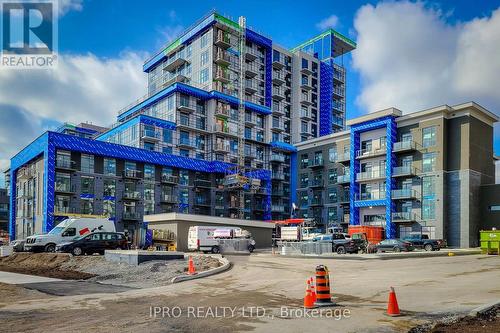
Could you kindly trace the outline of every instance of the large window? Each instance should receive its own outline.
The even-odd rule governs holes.
[[[422,177],[422,196],[431,196],[435,194],[435,176],[426,176]]]
[[[108,197],[115,197],[116,193],[116,183],[114,179],[104,179],[103,182],[103,196]]]
[[[94,177],[82,176],[81,179],[81,193],[84,194],[94,195]]]
[[[422,201],[422,219],[424,220],[435,219],[435,200],[433,199],[425,199],[425,197]]]
[[[433,152],[434,153],[424,153],[422,156],[422,166],[423,172],[431,172],[435,171],[436,167],[436,159],[437,153]]]
[[[208,73],[208,68],[205,68],[200,71],[200,83],[202,83],[202,84],[207,82],[208,81],[208,77],[209,71]]]
[[[189,185],[189,171],[187,170],[179,170],[179,184],[182,185]]]
[[[104,158],[104,174],[107,175],[116,175],[116,160],[114,159],[108,158]]]
[[[81,171],[85,173],[94,173],[94,157],[93,155],[83,154],[81,156]]]
[[[150,180],[154,180],[155,178],[155,166],[150,164],[145,164],[144,167],[144,179]]]
[[[71,213],[69,206],[70,206],[70,198],[69,196],[57,195],[55,197],[55,209],[54,207],[55,212],[64,213]]]
[[[422,143],[423,147],[428,147],[435,146],[436,144],[436,126],[432,126],[432,127],[423,128],[422,133]]]
[[[209,60],[209,56],[208,51],[203,51],[205,52],[202,52],[200,57],[201,59],[201,64],[202,66],[207,64]]]
[[[110,217],[115,217],[115,201],[113,200],[103,200],[103,215]]]
[[[82,215],[83,214],[91,215],[94,213],[93,206],[93,199],[81,199],[81,206],[80,206]]]
[[[71,186],[70,175],[66,173],[61,173],[57,172],[56,175],[56,181],[55,188],[56,186],[56,191],[61,192],[71,192]]]
[[[329,148],[329,161],[331,162],[335,162],[337,159],[337,151],[336,147],[331,147],[333,148]]]

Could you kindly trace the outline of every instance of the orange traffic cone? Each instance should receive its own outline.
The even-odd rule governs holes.
[[[196,270],[195,269],[193,260],[191,256],[189,256],[188,265],[188,273],[186,274],[191,275],[192,275],[196,274]]]
[[[388,302],[387,315],[392,316],[398,316],[400,315],[400,311],[397,300],[395,292],[393,287],[390,287],[389,299]]]
[[[304,308],[309,309],[315,308],[314,302],[312,297],[311,292],[309,281],[308,279],[307,281],[306,294],[304,298]]]
[[[312,276],[310,279],[310,284],[311,294],[313,301],[313,303],[316,302],[317,298],[315,290],[314,282],[314,278]]]

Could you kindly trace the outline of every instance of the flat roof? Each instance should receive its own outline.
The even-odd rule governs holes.
[[[171,212],[173,213],[167,213],[147,215],[143,217],[144,221],[150,223],[175,222],[184,222],[205,223],[236,226],[249,227],[267,228],[271,229],[275,227],[275,223],[271,222],[253,220],[235,219],[223,217],[190,214],[186,214]]]
[[[380,111],[378,111],[371,113],[349,120],[346,121],[346,125],[350,126],[353,125],[361,123],[383,117],[388,116],[400,117],[403,114],[402,111],[396,108],[392,107],[392,108],[385,109]]]

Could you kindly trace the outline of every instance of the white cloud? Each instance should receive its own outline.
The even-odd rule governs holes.
[[[437,7],[429,7],[421,2],[383,2],[376,5],[365,5],[357,12],[354,23],[357,34],[358,49],[353,52],[353,66],[361,74],[362,88],[356,102],[363,110],[370,112],[393,106],[409,112],[444,104],[452,104],[473,100],[497,113],[500,108],[500,82],[497,77],[500,72],[500,9],[493,11],[490,16],[451,25],[447,20],[450,13],[443,14]]]
[[[90,54],[82,55],[60,55],[57,70],[11,70],[0,69],[0,166],[4,167],[9,159],[23,147],[28,144],[50,126],[54,126],[56,122],[71,122],[76,123],[88,121],[98,125],[109,125],[115,121],[118,110],[146,93],[147,87],[146,75],[142,71],[142,64],[147,55],[135,53],[124,53],[117,58],[103,59]]]
[[[325,30],[331,28],[335,28],[337,25],[339,20],[337,16],[336,15],[332,15],[322,20],[318,23],[316,25],[319,30]]]
[[[71,11],[80,11],[84,8],[82,4],[83,0],[58,0],[58,13],[61,17],[62,16],[68,12]]]

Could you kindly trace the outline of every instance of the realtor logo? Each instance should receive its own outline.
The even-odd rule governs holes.
[[[55,66],[57,47],[57,1],[44,0],[30,1],[7,1],[1,3],[2,22],[1,26],[2,30],[1,34],[2,38],[1,44],[2,48],[0,67],[5,68],[52,68]]]

